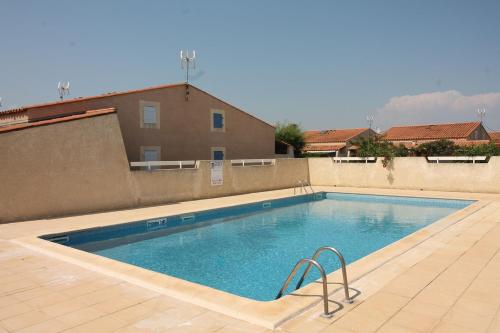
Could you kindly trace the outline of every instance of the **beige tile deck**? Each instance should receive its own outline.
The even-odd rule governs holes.
[[[500,332],[500,195],[342,188],[317,188],[333,191],[467,199],[471,198],[479,200],[474,209],[467,209],[450,218],[422,230],[390,247],[377,252],[348,266],[352,289],[360,292],[353,305],[342,303],[342,295],[339,291],[330,296],[332,309],[341,308],[330,320],[318,316],[322,309],[319,304],[280,325],[276,331],[288,332]],[[128,221],[286,196],[292,194],[290,189],[124,211],[83,216],[0,225],[0,332],[226,332],[267,332],[266,328],[171,297],[161,292],[121,278],[131,269],[121,265],[112,265],[111,269],[123,273],[114,276],[42,251],[23,245],[25,240],[36,235]],[[140,273],[146,278],[156,277],[146,271]],[[105,263],[97,260],[96,265]],[[340,278],[335,272],[332,277]]]

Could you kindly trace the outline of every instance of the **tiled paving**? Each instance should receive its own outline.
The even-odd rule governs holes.
[[[290,332],[500,332],[500,195],[434,193],[364,189],[334,189],[357,192],[466,198],[473,197],[485,202],[483,207],[415,246],[408,247],[404,254],[388,261],[368,274],[362,275],[350,284],[352,288],[361,292],[352,305],[342,304],[340,295],[335,294],[330,297],[332,308],[343,307],[330,319],[320,318],[321,303],[280,326],[275,331]],[[257,332],[271,332],[265,328],[187,303],[112,276],[105,275],[20,245],[14,239],[43,231],[64,227],[64,223],[97,224],[107,219],[120,220],[115,217],[163,214],[168,211],[182,211],[186,206],[223,204],[244,198],[258,199],[284,195],[282,190],[270,193],[206,200],[198,202],[128,211],[100,215],[99,221],[86,217],[18,223],[0,226],[0,332]],[[359,266],[367,265],[379,254],[375,253],[357,266],[350,267],[350,275],[354,275]]]

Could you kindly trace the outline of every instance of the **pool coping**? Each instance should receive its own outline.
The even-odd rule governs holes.
[[[322,301],[320,284],[312,283],[291,294],[274,301],[266,302],[252,300],[222,291],[156,272],[51,242],[37,238],[49,232],[40,230],[31,235],[14,239],[13,242],[57,258],[103,274],[117,278],[198,306],[258,325],[273,329],[294,317],[317,305]],[[420,195],[410,194],[406,195],[399,192],[391,196],[452,199],[477,200],[476,202],[429,225],[403,238],[348,265],[348,276],[350,284],[376,271],[389,261],[403,257],[412,249],[485,207],[489,204],[488,200],[478,198],[474,193],[455,195],[448,193],[444,196],[437,196],[424,192]],[[247,201],[219,206],[215,205],[211,208],[220,208],[272,199],[284,198],[290,196],[290,191],[278,194],[269,192],[270,198],[251,198]],[[371,194],[369,189],[365,189],[361,192],[329,187],[318,187],[319,191],[384,195],[392,195],[375,190]],[[84,229],[80,227],[62,225],[51,229],[52,233],[59,233]],[[330,299],[342,300],[341,287],[329,290]],[[328,274],[329,281],[341,281],[340,270]],[[94,226],[104,226],[124,223],[124,221],[108,221]],[[195,205],[190,209],[185,210],[181,213],[195,212],[201,209]],[[160,217],[153,214],[149,218]]]

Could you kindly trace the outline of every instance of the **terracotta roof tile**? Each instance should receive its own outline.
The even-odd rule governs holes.
[[[346,142],[368,130],[368,128],[357,128],[353,129],[334,129],[322,131],[315,130],[313,131],[304,131],[305,139],[305,143],[319,143],[342,142]]]
[[[453,139],[467,138],[480,124],[480,122],[468,122],[464,123],[441,124],[431,125],[403,126],[397,127],[393,127],[386,131],[382,139],[393,141],[398,140],[420,140]]]
[[[34,127],[41,126],[70,121],[86,118],[98,116],[112,113],[116,112],[116,108],[105,108],[107,109],[90,110],[77,114],[44,120],[33,122],[28,122],[15,124],[3,127],[0,127],[0,134],[2,133],[14,131],[21,130]]]
[[[334,145],[306,145],[303,149],[304,152],[321,152],[336,151],[341,149],[345,147],[347,145],[345,144],[338,144]]]

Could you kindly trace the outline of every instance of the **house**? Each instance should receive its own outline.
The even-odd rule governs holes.
[[[276,158],[294,158],[294,147],[286,142],[281,140],[276,140],[275,143],[275,150]]]
[[[354,143],[361,138],[366,139],[377,136],[376,132],[368,128],[356,128],[352,129],[334,129],[318,131],[318,130],[304,131],[306,144],[303,149],[303,153],[312,154],[319,156],[334,156],[338,157],[343,156],[355,156],[358,148]]]
[[[408,148],[412,148],[427,142],[444,139],[452,141],[458,145],[474,145],[478,144],[489,143],[491,139],[481,122],[467,122],[463,123],[437,124],[425,125],[403,126],[398,126],[390,128],[382,135],[382,139],[390,141],[397,146],[401,144]]]
[[[23,124],[43,121],[82,114],[89,110],[115,109],[119,123],[127,156],[129,161],[142,161],[161,160],[165,161],[190,160],[275,158],[275,127],[220,99],[190,84],[176,84],[164,85],[122,92],[114,92],[97,96],[83,97],[42,104],[32,105],[0,112],[0,128],[7,127],[15,128]]]

